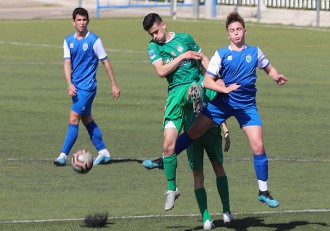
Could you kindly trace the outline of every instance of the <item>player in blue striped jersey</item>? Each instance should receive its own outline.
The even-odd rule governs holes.
[[[246,32],[244,20],[238,13],[235,12],[228,14],[226,23],[227,35],[230,41],[230,45],[223,48],[219,48],[211,59],[204,80],[204,87],[218,92],[217,96],[202,111],[191,128],[187,132],[180,135],[176,143],[175,150],[177,154],[188,147],[192,142],[206,132],[215,123],[220,124],[232,116],[236,118],[241,128],[247,137],[254,155],[254,166],[258,182],[259,193],[258,196],[259,201],[264,202],[271,207],[279,207],[279,202],[271,196],[268,190],[268,159],[264,148],[262,123],[258,111],[256,103],[256,69],[259,68],[264,70],[270,77],[274,81],[279,85],[283,85],[287,82],[287,78],[278,72],[276,68],[272,66],[259,47],[246,45],[245,40],[245,36]],[[220,74],[226,86],[236,83],[241,87],[227,94],[220,85],[215,84],[216,77]]]
[[[102,137],[102,133],[100,129],[93,119],[91,111],[93,101],[97,91],[97,82],[96,77],[99,61],[101,61],[111,82],[113,97],[117,99],[120,95],[120,90],[117,84],[114,73],[100,38],[96,35],[87,29],[89,22],[89,16],[87,10],[79,7],[74,10],[72,14],[72,23],[76,30],[75,33],[69,35],[65,38],[63,46],[64,50],[64,72],[67,85],[68,94],[72,97],[72,105],[69,117],[69,123],[68,128],[59,158],[55,159],[54,164],[58,166],[65,166],[67,158],[78,136],[78,128],[80,119],[88,131],[91,140],[99,154],[94,161],[94,165],[110,163],[110,154],[103,141]]]

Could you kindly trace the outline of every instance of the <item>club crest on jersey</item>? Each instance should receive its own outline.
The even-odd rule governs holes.
[[[150,59],[154,59],[156,56],[153,50],[152,50],[148,51],[148,52]]]
[[[83,49],[85,52],[88,48],[88,43],[84,43],[83,45]]]
[[[252,60],[252,58],[250,54],[247,54],[246,56],[246,60],[249,64]]]
[[[183,50],[183,48],[180,44],[177,48],[177,51],[181,53]]]
[[[74,43],[70,43],[70,48],[72,49],[74,47]]]

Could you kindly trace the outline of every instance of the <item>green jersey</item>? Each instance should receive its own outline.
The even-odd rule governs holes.
[[[148,53],[152,64],[159,60],[162,60],[163,64],[169,63],[181,54],[187,51],[192,50],[200,53],[200,48],[189,34],[183,33],[178,33],[170,32],[174,34],[170,40],[164,43],[160,44],[152,40],[148,43]],[[192,59],[182,61],[180,65],[177,69],[166,76],[169,85],[168,90],[170,93],[175,92],[177,87],[194,82],[198,82],[203,76],[200,67],[200,63],[196,60]]]

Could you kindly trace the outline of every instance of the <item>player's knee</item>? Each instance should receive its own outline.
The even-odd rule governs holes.
[[[193,170],[193,174],[195,178],[204,178],[203,169],[195,169],[197,170]]]
[[[174,152],[174,147],[173,147],[170,145],[166,143],[164,143],[163,146],[163,152],[165,156],[169,156],[173,154]]]
[[[84,125],[90,124],[93,120],[92,116],[82,116],[81,119]]]
[[[74,117],[70,117],[69,119],[69,123],[72,124],[73,124],[77,125],[79,122],[79,118]]]
[[[226,174],[222,164],[218,162],[212,162],[212,165],[214,172],[217,177],[225,176]]]
[[[254,143],[252,149],[253,147],[253,152],[256,153],[264,153],[264,146],[262,141],[258,141],[260,142],[256,142]]]
[[[203,169],[199,170],[195,170],[193,171],[194,181],[195,187],[199,188],[203,186],[204,184],[204,178]]]

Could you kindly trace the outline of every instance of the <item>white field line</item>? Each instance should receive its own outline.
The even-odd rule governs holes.
[[[304,209],[302,210],[295,210],[273,211],[267,211],[253,212],[249,212],[233,213],[233,215],[246,215],[271,214],[275,214],[296,213],[325,213],[330,212],[330,209]],[[180,215],[150,215],[128,216],[118,216],[108,217],[109,220],[114,219],[144,219],[155,218],[176,217],[193,217],[200,216],[200,214],[182,214]],[[56,219],[34,220],[13,220],[1,221],[0,219],[0,224],[10,224],[29,223],[37,223],[54,222],[75,221],[81,221],[85,219],[83,218],[68,218],[66,219]],[[215,213],[217,214],[210,214],[213,215],[220,215],[220,213]]]
[[[27,43],[18,42],[12,41],[4,41],[0,40],[0,44],[16,46],[20,46],[35,47],[52,48],[58,48],[63,49],[63,47],[58,45],[43,44]],[[145,51],[131,50],[127,50],[109,49],[105,49],[106,51],[111,52],[124,53],[147,54],[147,52]]]
[[[15,65],[15,66],[19,64],[20,65],[63,65],[63,61],[61,62],[43,61],[33,61],[35,62],[27,61],[0,61],[0,65]],[[116,60],[110,59],[110,62],[113,64],[130,64],[139,63],[137,64],[144,63],[150,63],[150,60]]]
[[[330,162],[330,160],[326,159],[309,159],[289,158],[268,158],[269,161],[273,161],[292,162]],[[55,159],[53,158],[40,158],[36,157],[26,158],[22,158],[8,157],[6,158],[0,158],[0,162],[21,161],[52,161]],[[130,157],[118,157],[112,158],[113,160],[118,161],[143,161],[149,159],[154,159],[159,158],[159,156],[157,157],[152,157],[154,158],[146,157],[136,157],[138,158]],[[243,158],[237,157],[224,157],[225,160],[244,161],[252,161],[252,158],[247,158],[241,157]],[[207,159],[207,157],[204,158]]]
[[[16,64],[25,65],[63,65],[63,62],[56,62],[34,61],[30,62],[32,61],[25,62],[27,61],[0,61],[0,65],[18,65]],[[62,46],[46,44],[41,44],[27,43],[2,41],[0,39],[0,45],[3,44],[3,45],[20,46],[35,47],[50,48],[54,48],[63,49]],[[109,49],[105,49],[109,54],[114,53],[122,53],[141,54],[145,54],[147,58],[147,51],[127,50]],[[142,59],[136,60],[123,60],[119,61],[113,60],[111,58],[111,63],[128,63],[126,64],[135,63],[150,63],[150,60],[140,60]]]

